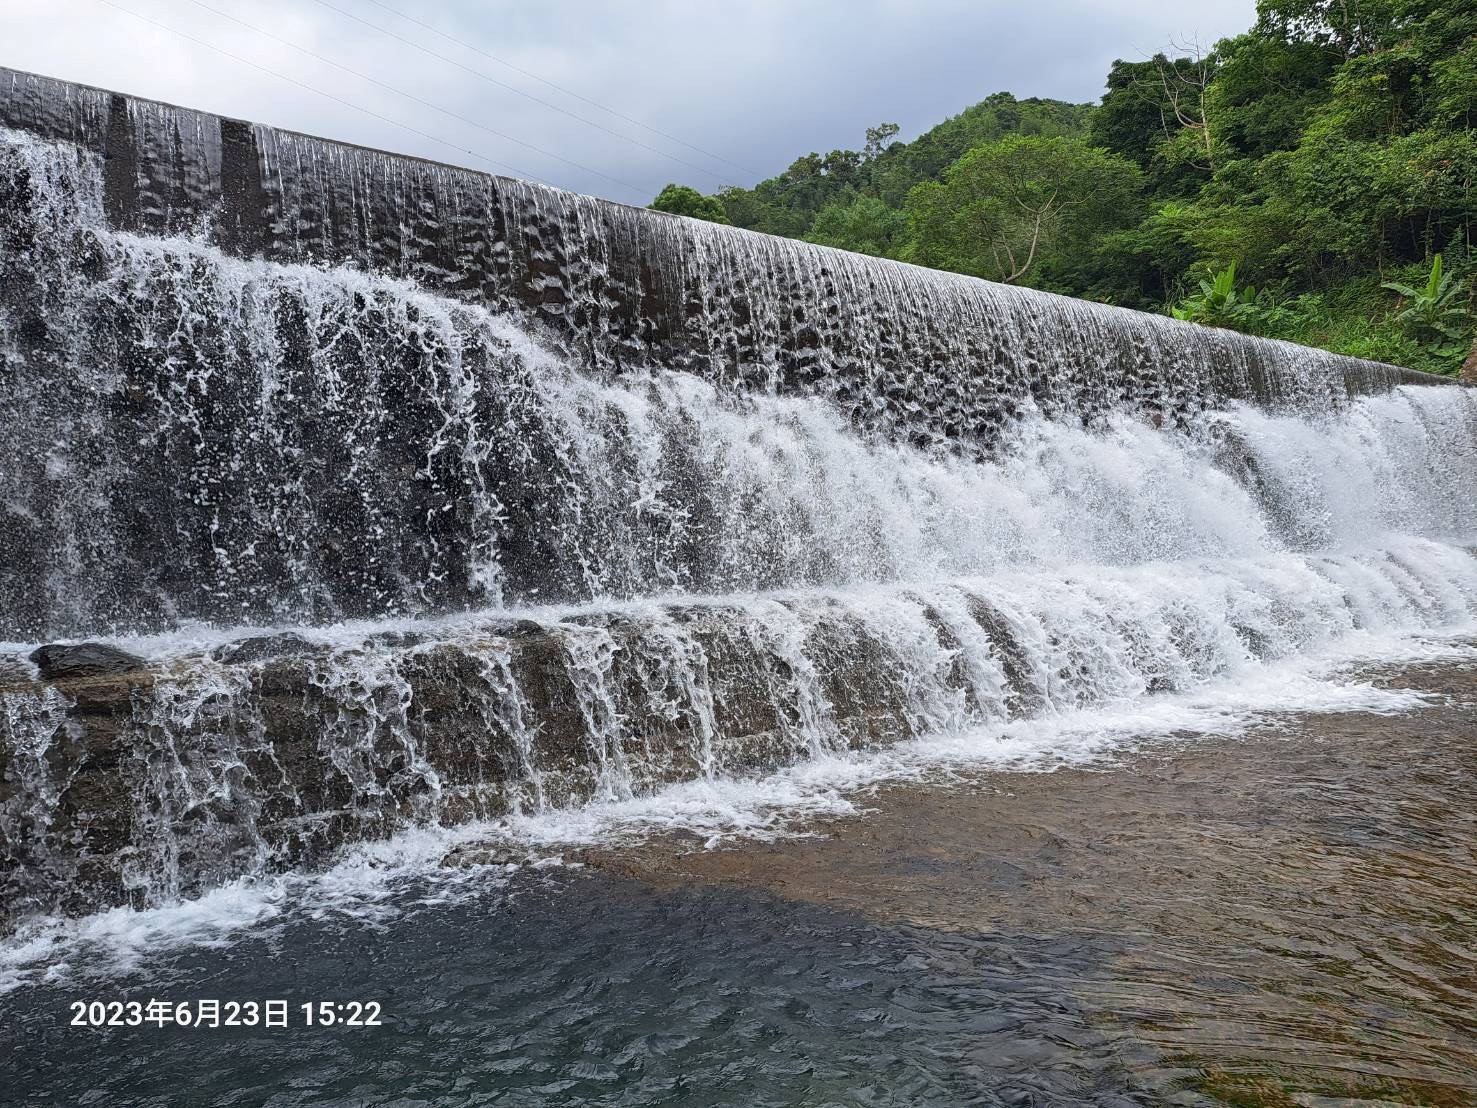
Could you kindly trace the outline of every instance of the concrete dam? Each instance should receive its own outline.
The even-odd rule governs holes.
[[[861,756],[899,742],[1188,692],[1369,634],[1456,633],[1477,622],[1477,393],[1452,383],[1388,365],[736,230],[0,68],[0,919],[165,903],[252,875],[320,865],[346,843],[442,825],[629,802],[685,782],[743,782],[807,760]]]

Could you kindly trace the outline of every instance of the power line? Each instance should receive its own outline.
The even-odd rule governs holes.
[[[518,177],[545,184],[551,183],[517,168],[414,127],[382,115],[369,109],[258,64],[204,40],[131,10],[111,0],[97,1],[142,21],[197,44],[277,78],[375,118],[460,152],[465,153],[508,171]]]
[[[669,159],[722,182],[723,178],[712,171],[579,115],[475,69],[351,12],[346,11],[324,0],[314,0],[321,6],[346,18],[351,19],[443,62],[458,68],[489,83],[625,141]]]
[[[492,128],[478,121],[459,114],[317,53],[198,0],[190,0],[197,6],[316,60],[453,118],[483,131],[617,184],[642,197],[650,195],[652,190],[595,169]]]
[[[513,71],[651,133],[667,139],[695,152],[723,163],[754,177],[762,176],[758,172],[747,168],[721,155],[705,149],[620,112],[495,55],[486,50],[448,34],[427,22],[405,13],[378,0],[368,0],[377,7],[427,30],[441,38],[479,54]]]

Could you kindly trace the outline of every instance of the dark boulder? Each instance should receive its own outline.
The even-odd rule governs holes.
[[[295,632],[285,632],[280,634],[251,637],[232,641],[215,648],[210,654],[215,660],[235,664],[246,664],[325,652],[325,648],[311,642]]]
[[[49,644],[40,647],[30,655],[30,659],[39,669],[43,679],[49,681],[106,676],[138,671],[146,668],[145,660],[120,648],[97,642],[87,642],[78,644]]]

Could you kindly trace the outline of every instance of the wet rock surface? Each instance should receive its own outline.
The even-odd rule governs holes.
[[[147,664],[144,659],[106,643],[87,642],[73,645],[63,644],[43,645],[30,654],[30,659],[36,666],[43,680],[52,681],[63,681],[71,679],[111,676],[143,670]]]
[[[900,741],[1195,690],[1254,657],[1283,658],[1325,628],[1329,611],[1350,622],[1399,598],[1399,618],[1439,626],[1477,612],[1469,553],[1427,543],[1398,558],[1377,550],[1269,575],[1255,564],[1214,577],[1216,604],[1200,606],[1204,582],[1144,581],[1135,570],[1076,590],[1030,580],[1016,591],[992,584],[952,583],[853,594],[811,593],[734,602],[575,610],[541,620],[496,618],[457,625],[255,635],[202,652],[157,657],[142,669],[44,680],[21,654],[0,660],[0,906],[8,924],[44,912],[83,913],[114,904],[163,905],[242,877],[321,868],[341,847],[419,827],[450,826],[647,798],[676,783],[741,783],[798,763],[883,749]],[[78,669],[122,662],[111,654],[82,653]],[[1330,589],[1329,572],[1345,576],[1349,589]],[[1322,607],[1302,604],[1310,589],[1323,597]]]
[[[383,631],[331,642],[295,632],[246,637],[198,654],[143,661],[106,646],[47,647],[38,652],[50,676],[38,682],[21,666],[0,673],[0,925],[48,910],[77,914],[116,904],[143,906],[194,895],[238,876],[319,867],[341,846],[418,825],[450,825],[578,805],[593,798],[646,795],[664,785],[704,777],[751,777],[829,749],[873,749],[915,734],[925,724],[908,708],[906,684],[877,629],[823,597],[809,615],[776,608],[786,622],[765,622],[742,610],[705,606],[574,615],[564,622],[494,619],[454,634],[417,630]],[[963,672],[946,674],[948,695],[964,696]],[[940,627],[936,649],[952,655],[958,644]]]

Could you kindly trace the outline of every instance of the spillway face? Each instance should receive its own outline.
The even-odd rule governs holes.
[[[747,779],[789,764],[1186,692],[1364,634],[1461,631],[1477,620],[1477,405],[1472,391],[1386,366],[787,242],[0,71],[0,522],[5,534],[0,602],[0,898],[6,916],[167,901],[245,874],[318,864],[344,842],[422,826],[632,799],[677,782]],[[124,650],[89,654],[39,644],[99,637]]]

